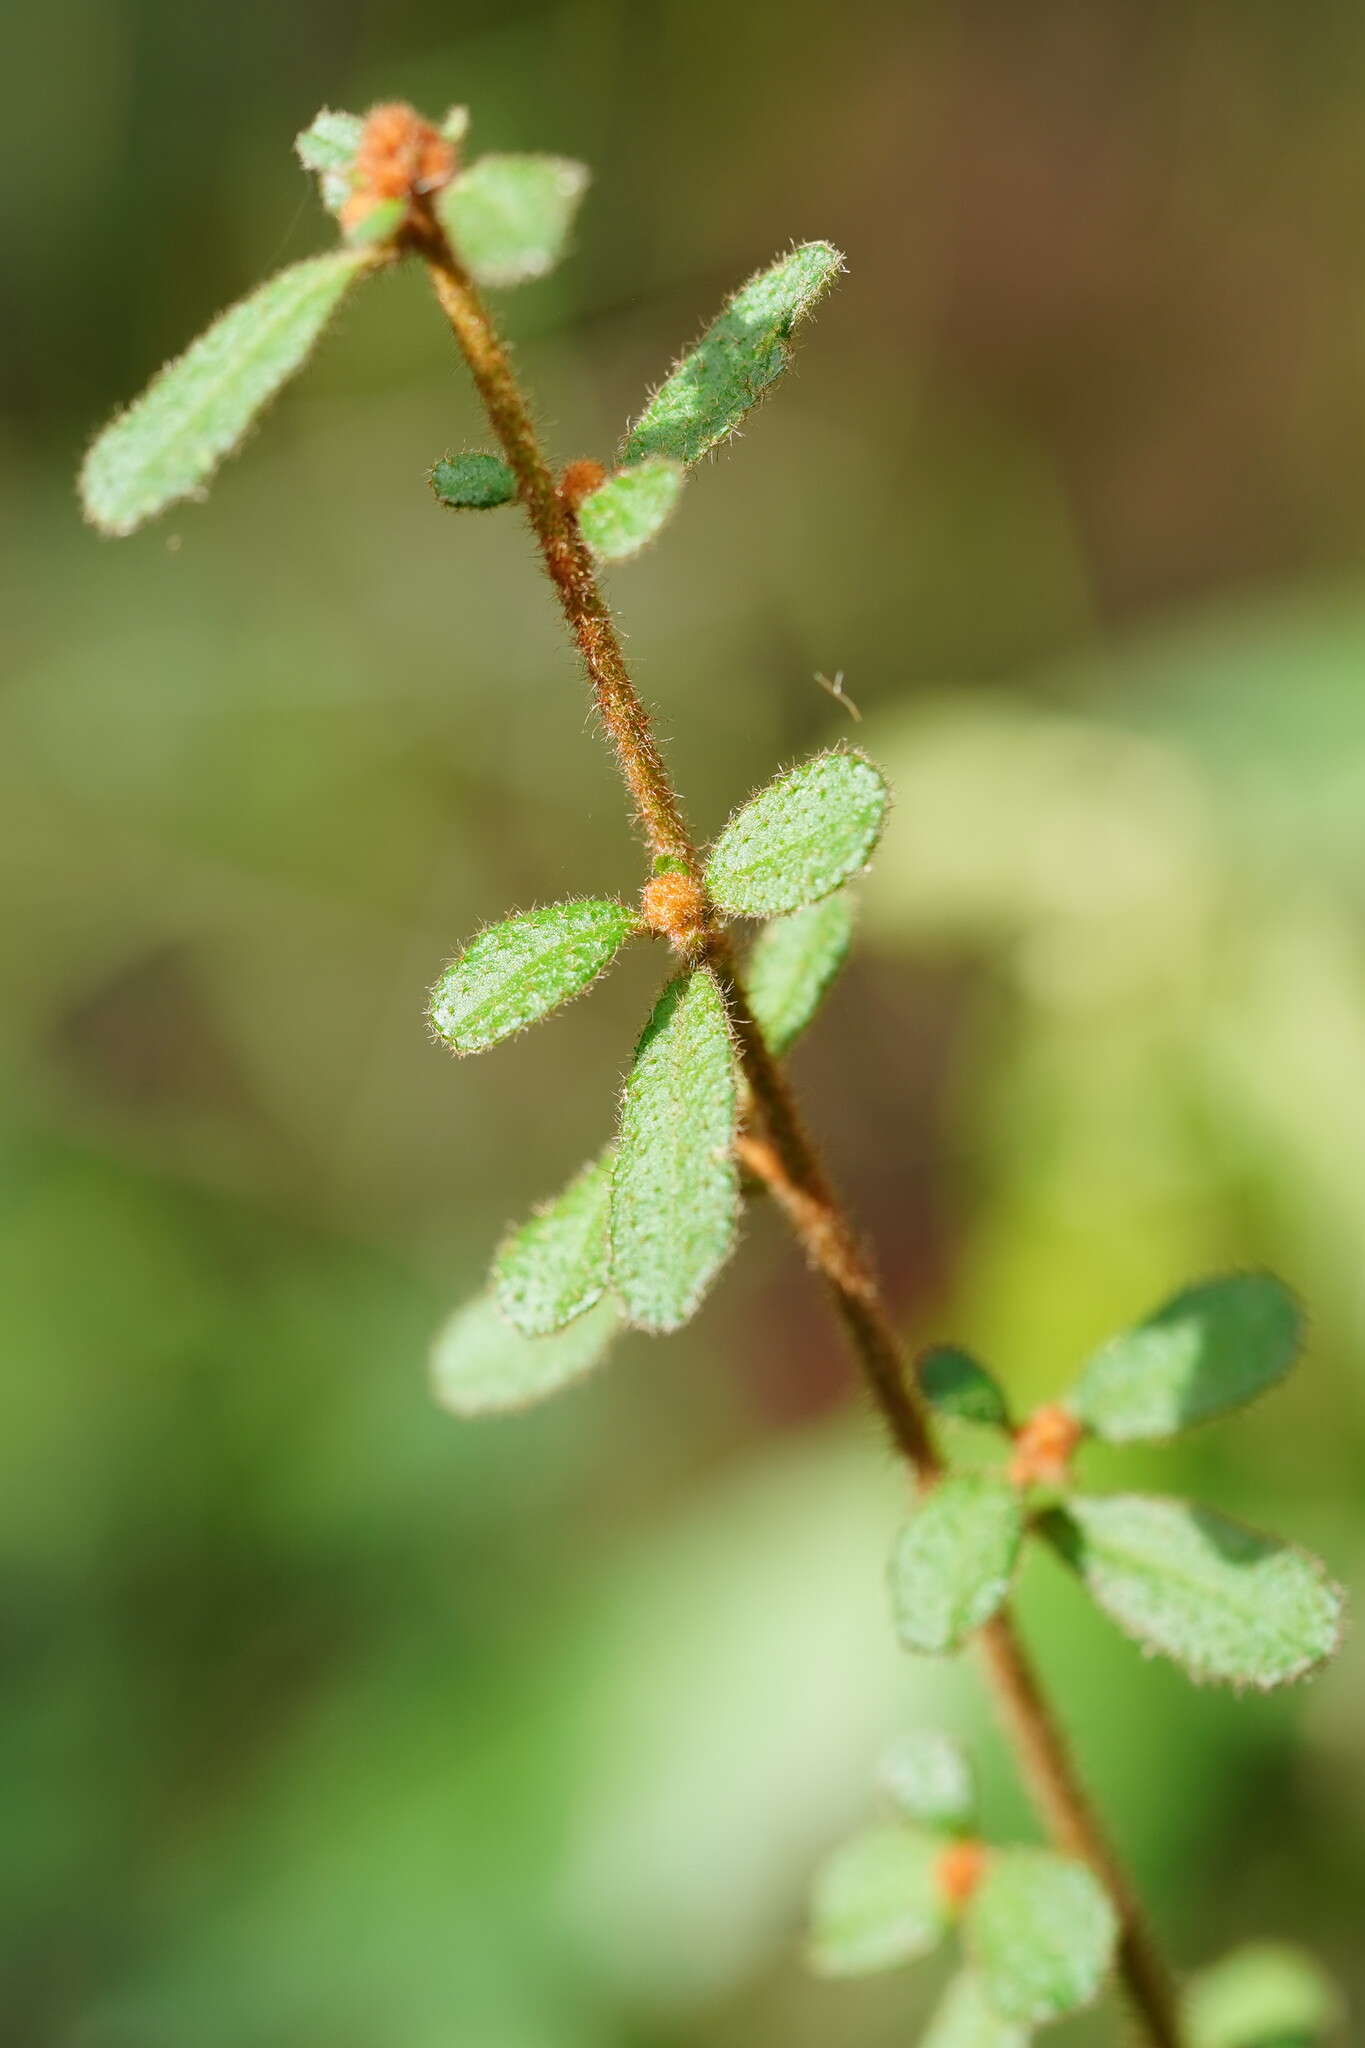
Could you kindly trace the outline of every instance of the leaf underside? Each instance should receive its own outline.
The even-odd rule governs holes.
[[[102,532],[122,537],[179,500],[198,494],[222,460],[237,446],[257,416],[307,358],[348,289],[372,262],[363,251],[343,249],[305,260],[282,271],[223,314],[181,356],[166,366],[132,405],[105,427],[88,451],[79,479],[85,514]]]
[[[429,1013],[434,1030],[457,1051],[465,1054],[491,1046],[588,988],[638,926],[637,913],[617,901],[585,899],[552,905],[486,928],[446,970],[432,994]]]
[[[612,1278],[630,1322],[644,1329],[663,1332],[678,1328],[691,1317],[733,1245],[738,1195],[733,1149],[738,1094],[724,1003],[713,973],[704,966],[678,978],[664,990],[639,1042],[624,1093],[612,1203]]]
[[[851,939],[852,915],[847,894],[839,892],[767,923],[756,941],[743,976],[750,1006],[773,1056],[782,1057],[809,1024],[844,960]]]
[[[1066,1403],[1094,1434],[1113,1442],[1165,1437],[1247,1403],[1283,1377],[1292,1365],[1302,1336],[1302,1315],[1291,1292],[1269,1272],[1243,1272],[1209,1280],[1183,1290],[1137,1327],[1108,1341],[1087,1364]]]
[[[1196,1976],[1185,1991],[1184,2012],[1191,2048],[1318,2048],[1336,2038],[1342,2015],[1342,2001],[1335,1986],[1312,1956],[1288,1944],[1266,1942],[1247,1945]]]
[[[994,2009],[979,1978],[969,1971],[964,1971],[951,1981],[931,2019],[927,2031],[921,2038],[920,2048],[1027,2048],[1031,2030],[1015,2022],[1004,2019]]]
[[[585,498],[578,507],[577,518],[582,535],[595,559],[610,563],[630,559],[655,538],[675,508],[686,475],[680,464],[657,456],[609,477]]]
[[[592,1307],[606,1292],[610,1266],[609,1229],[613,1152],[610,1148],[582,1169],[557,1198],[543,1207],[505,1240],[496,1257],[492,1277],[498,1303],[504,1315],[526,1336],[543,1336],[561,1328]]]
[[[564,253],[577,209],[590,180],[584,165],[552,155],[487,155],[483,156],[436,197],[436,211],[459,256],[479,284],[497,287],[521,284],[549,275]]]
[[[323,204],[333,216],[340,213],[351,193],[353,171],[364,129],[363,117],[348,112],[323,109],[295,140],[295,151],[303,167],[317,176]]]
[[[1006,1431],[1011,1425],[1005,1394],[992,1373],[970,1354],[954,1346],[936,1346],[923,1353],[917,1361],[916,1372],[923,1396],[937,1412],[961,1420]]]
[[[455,1414],[470,1417],[525,1408],[582,1378],[602,1360],[622,1325],[612,1303],[603,1301],[554,1334],[529,1338],[510,1326],[491,1297],[481,1296],[457,1310],[437,1335],[431,1357],[432,1386],[438,1402]]]
[[[1017,1490],[989,1476],[969,1474],[949,1477],[936,1483],[917,1506],[898,1539],[891,1561],[890,1582],[898,1632],[905,1647],[924,1654],[942,1654],[957,1648],[998,1610],[1009,1592],[1023,1531],[1023,1511]]]
[[[940,1837],[904,1825],[888,1824],[865,1829],[836,1850],[818,1873],[812,1896],[809,1962],[819,1974],[838,1978],[879,1971],[927,1954],[940,1941],[948,1918],[936,1879],[937,1864],[945,1845]]]
[[[1318,1562],[1301,1549],[1260,1534],[1209,1509],[1177,1500],[1137,1495],[1072,1498],[1038,1525],[1109,1616],[1143,1647],[1173,1658],[1195,1679],[1268,1689],[1297,1680],[1331,1656],[1340,1638],[1343,1599]]]
[[[878,1783],[907,1817],[928,1827],[955,1830],[968,1826],[975,1810],[976,1793],[972,1767],[962,1746],[946,1733],[931,1728],[906,1732],[885,1752],[878,1770]]]
[[[967,1908],[964,1931],[967,1949],[990,2003],[1005,2019],[1028,2025],[1042,2025],[1089,2004],[1096,1996],[1112,1959],[1118,1931],[1114,1910],[1094,1876],[1082,1864],[1042,1850],[1009,1849],[993,1851],[984,1879]]]
[[[889,795],[881,772],[864,755],[841,750],[815,756],[775,780],[734,814],[720,835],[707,861],[707,884],[718,906],[730,914],[763,918],[789,912],[827,896],[867,864],[883,826]]]
[[[509,465],[499,457],[485,452],[469,451],[438,460],[431,473],[432,487],[441,503],[456,509],[491,509],[516,500],[517,480]]]
[[[839,252],[823,241],[800,246],[748,281],[734,296],[693,350],[680,360],[626,436],[619,458],[626,466],[660,454],[690,465],[730,434],[790,364],[792,330],[836,279],[844,264]]]

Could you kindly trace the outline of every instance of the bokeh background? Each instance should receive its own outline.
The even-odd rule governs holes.
[[[477,144],[562,150],[596,168],[573,262],[505,307],[556,452],[605,454],[648,385],[736,282],[795,237],[831,236],[851,265],[777,397],[693,483],[664,543],[613,580],[635,661],[703,830],[787,758],[851,732],[814,674],[841,671],[899,803],[863,908],[859,955],[797,1061],[816,1122],[873,1235],[909,1339],[951,1335],[985,1349],[1023,1401],[1054,1393],[1093,1342],[1194,1272],[1265,1260],[1312,1303],[1310,1357],[1273,1401],[1177,1448],[1094,1461],[1094,1478],[1178,1488],[1303,1539],[1359,1584],[1365,1526],[1365,18],[1332,0],[742,7],[713,0],[436,0],[187,7],[178,0],[51,0],[6,18],[3,168],[5,686],[0,714],[0,845],[4,859],[3,1605],[0,2039],[28,2048],[882,2048],[913,2040],[937,1973],[813,1986],[799,1967],[801,1896],[814,1862],[869,1807],[872,1760],[896,1727],[947,1718],[977,1745],[994,1830],[1031,1828],[970,1672],[914,1665],[891,1646],[880,1581],[900,1486],[792,1250],[764,1214],[696,1326],[669,1343],[631,1339],[586,1387],[520,1420],[459,1425],[430,1401],[425,1353],[504,1228],[598,1146],[659,962],[646,950],[555,1022],[467,1066],[428,1043],[422,996],[460,937],[513,904],[637,884],[638,851],[518,520],[442,514],[423,483],[435,455],[487,439],[418,276],[372,286],[211,498],[125,544],[80,526],[70,481],[88,433],[225,302],[330,235],[289,146],[319,104],[470,102]],[[1117,1638],[1043,1559],[1022,1585],[1023,1618],[1173,1953],[1188,1968],[1250,1933],[1307,1938],[1365,1995],[1365,1649],[1284,1699],[1200,1693]],[[1112,2007],[1056,2038],[1113,2041]]]

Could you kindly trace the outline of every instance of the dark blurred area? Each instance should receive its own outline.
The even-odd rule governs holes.
[[[599,1145],[659,963],[646,952],[552,1024],[458,1067],[425,1036],[423,994],[462,936],[512,905],[638,884],[638,852],[529,543],[514,517],[442,514],[423,481],[435,456],[488,437],[416,274],[376,285],[211,494],[130,542],[102,543],[80,525],[71,481],[88,435],[224,303],[331,234],[289,146],[319,105],[470,103],[475,147],[554,149],[595,169],[573,261],[504,305],[556,455],[607,454],[644,392],[735,284],[795,238],[833,238],[850,271],[745,437],[695,476],[665,541],[612,580],[638,673],[701,831],[784,761],[850,730],[815,674],[841,671],[899,803],[862,907],[861,947],[798,1062],[815,1121],[874,1238],[908,1334],[976,1344],[1027,1401],[1057,1391],[1090,1345],[1194,1273],[1263,1260],[1311,1303],[1311,1355],[1271,1403],[1171,1449],[1094,1458],[1097,1481],[1181,1490],[1305,1541],[1358,1584],[1365,1534],[1365,16],[1328,0],[751,8],[631,0],[188,7],[165,0],[57,0],[7,17],[3,37],[5,670],[0,788],[5,894],[0,1760],[5,1786],[0,2040],[23,2048],[887,2048],[913,2038],[936,1974],[814,1986],[799,1965],[801,1899],[812,1865],[868,1805],[871,1761],[896,1726],[945,1718],[974,1737],[995,1831],[1031,1828],[970,1672],[911,1664],[891,1644],[881,1580],[900,1487],[792,1250],[765,1214],[701,1319],[677,1340],[632,1339],[588,1386],[522,1419],[460,1425],[429,1399],[426,1347],[504,1230]],[[1021,1609],[1082,1754],[1182,1968],[1249,1934],[1304,1938],[1365,1996],[1365,1656],[1355,1635],[1327,1676],[1272,1701],[1199,1692],[1110,1633],[1044,1559],[1027,1572]],[[1111,2009],[1057,2030],[1058,2043],[1113,2040]]]

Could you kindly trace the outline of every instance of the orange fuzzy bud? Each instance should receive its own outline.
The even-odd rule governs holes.
[[[1008,1468],[1010,1482],[1020,1488],[1033,1484],[1056,1486],[1067,1482],[1071,1458],[1084,1433],[1083,1424],[1061,1404],[1047,1404],[1036,1411],[1015,1434],[1013,1455]]]
[[[408,105],[392,103],[374,107],[366,118],[352,175],[352,192],[341,212],[342,225],[351,229],[359,225],[379,204],[396,199],[412,200],[427,195],[449,182],[456,170],[456,155],[452,144]]]
[[[968,1838],[953,1843],[941,1853],[935,1868],[935,1880],[940,1895],[954,1911],[962,1911],[970,1901],[985,1874],[989,1853],[980,1841]]]
[[[582,458],[569,463],[563,471],[559,485],[560,494],[571,510],[576,510],[585,498],[605,481],[607,473],[603,465],[589,458]]]
[[[656,876],[644,887],[641,904],[643,920],[652,932],[668,939],[682,950],[689,950],[700,935],[706,912],[706,899],[700,884],[684,873],[667,872]]]

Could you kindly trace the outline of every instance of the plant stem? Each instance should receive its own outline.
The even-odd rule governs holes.
[[[471,280],[430,213],[411,234],[518,483],[519,494],[578,648],[646,841],[654,855],[672,858],[704,889],[701,863],[646,712],[630,677],[611,615],[575,519],[558,491],[507,353]],[[768,1186],[829,1293],[888,1431],[917,1481],[933,1485],[943,1468],[874,1267],[824,1170],[784,1072],[771,1055],[744,996],[728,934],[708,910],[701,949],[719,977],[737,1037],[741,1066],[764,1131],[740,1136],[739,1159]],[[1000,1714],[1036,1806],[1058,1846],[1086,1862],[1106,1889],[1121,1923],[1119,1965],[1137,2016],[1152,2048],[1181,2048],[1174,1993],[1128,1877],[1107,1841],[1009,1615],[1003,1613],[980,1632],[981,1651]]]

